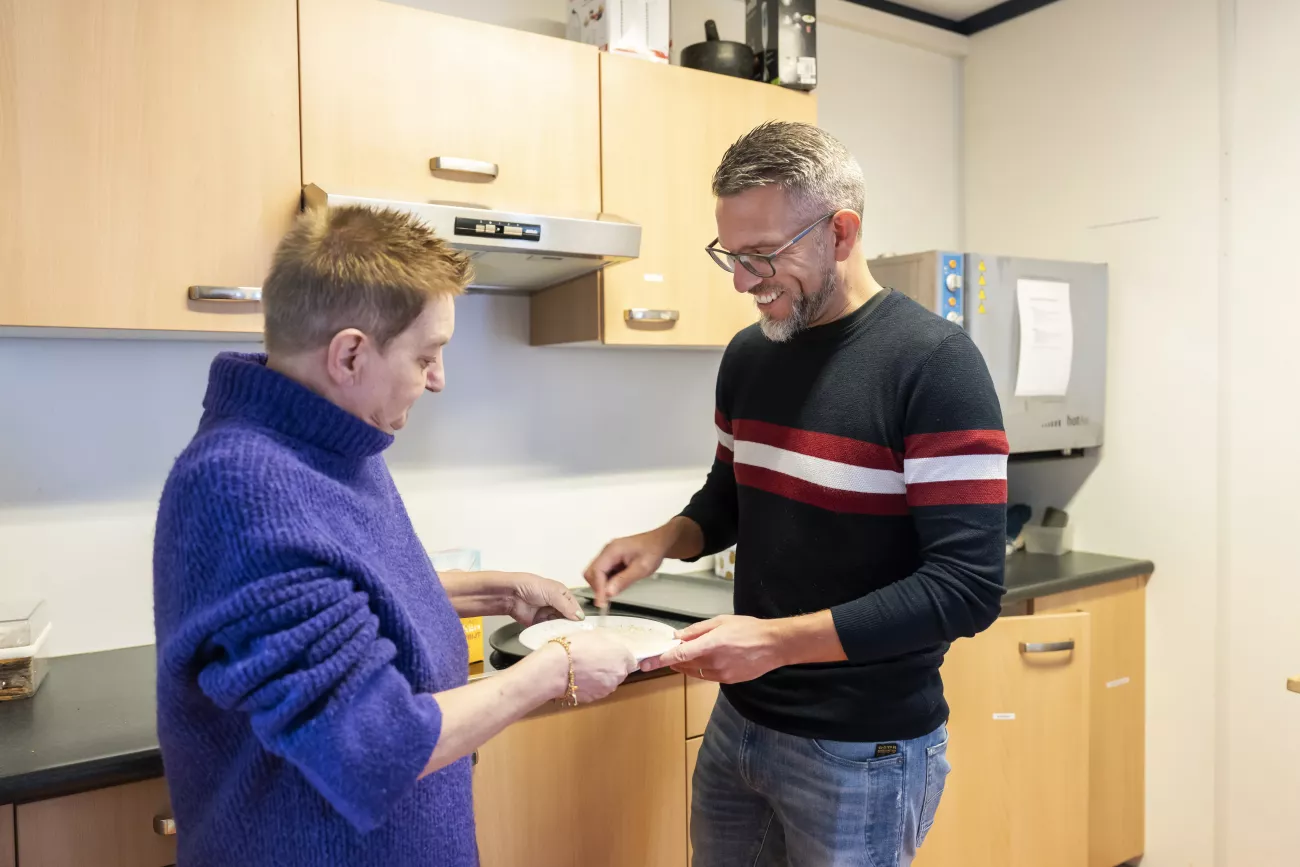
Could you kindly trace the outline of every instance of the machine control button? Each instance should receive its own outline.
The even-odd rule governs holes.
[[[948,300],[948,304],[951,308],[956,306],[956,298],[952,296],[949,296]]]
[[[963,284],[963,279],[961,275],[955,274],[949,274],[946,279],[946,285],[949,290],[954,292],[962,288]]]

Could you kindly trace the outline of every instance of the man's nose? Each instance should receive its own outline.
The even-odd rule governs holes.
[[[737,263],[733,276],[733,285],[736,291],[740,293],[748,293],[761,283],[761,278],[754,275],[741,265]]]

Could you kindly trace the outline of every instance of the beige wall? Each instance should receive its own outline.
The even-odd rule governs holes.
[[[1064,0],[973,38],[966,64],[966,240],[968,247],[992,252],[1108,262],[1111,274],[1106,448],[1099,463],[1016,468],[1015,493],[1062,506],[1069,496],[1078,548],[1149,558],[1157,563],[1148,606],[1148,867],[1206,867],[1213,863],[1215,762],[1218,455],[1219,235],[1218,3],[1214,0]]]
[[[1295,354],[1290,293],[1300,249],[1300,73],[1300,4],[1291,0],[1236,0],[1225,39],[1233,49],[1227,102],[1230,202],[1226,212],[1230,255],[1222,305],[1224,401],[1222,407],[1223,505],[1222,611],[1219,754],[1221,758],[1219,867],[1263,867],[1300,864],[1300,696],[1284,691],[1286,677],[1300,675],[1300,570],[1296,557],[1300,453],[1295,449],[1300,422],[1300,389],[1292,378]]]

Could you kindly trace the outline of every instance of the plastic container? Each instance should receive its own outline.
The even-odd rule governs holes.
[[[1045,527],[1041,525],[1025,525],[1021,531],[1026,551],[1033,554],[1044,554],[1060,556],[1071,551],[1073,544],[1073,525],[1067,525],[1063,527]]]
[[[0,701],[29,698],[36,693],[48,670],[48,660],[45,649],[52,626],[43,600],[0,601]]]
[[[430,556],[436,572],[469,571],[479,571],[481,559],[479,550],[463,548],[433,552]],[[484,662],[483,617],[473,617],[460,618],[468,646],[470,664]]]

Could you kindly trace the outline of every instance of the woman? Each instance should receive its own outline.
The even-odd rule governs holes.
[[[472,865],[477,863],[469,754],[507,725],[552,699],[572,704],[604,698],[636,667],[629,651],[589,633],[545,647],[501,674],[467,686],[467,647],[458,617],[505,612],[526,623],[558,616],[579,619],[582,611],[563,585],[531,575],[464,573],[439,579],[415,533],[381,456],[419,395],[444,388],[442,350],[453,334],[453,299],[468,282],[469,262],[407,214],[345,207],[308,211],[281,243],[263,289],[267,356],[222,354],[213,362],[200,428],[174,466],[161,499],[155,542],[155,618],[158,648],[158,730],[178,827],[179,865]]]

